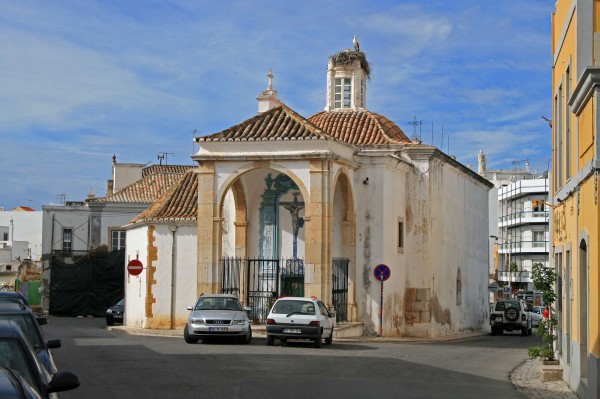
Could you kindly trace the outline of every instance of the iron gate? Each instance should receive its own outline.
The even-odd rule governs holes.
[[[336,321],[340,322],[348,320],[347,316],[348,294],[348,271],[349,259],[345,258],[334,258],[332,263],[333,279],[332,299],[336,314]]]
[[[304,265],[303,260],[297,259],[278,260],[278,259],[248,259],[247,288],[247,303],[251,310],[251,318],[254,323],[265,323],[268,314],[272,305],[279,296],[304,296]]]
[[[226,294],[231,294],[235,295],[239,297],[240,291],[240,275],[242,260],[238,258],[221,258],[222,268],[222,282],[221,293]]]

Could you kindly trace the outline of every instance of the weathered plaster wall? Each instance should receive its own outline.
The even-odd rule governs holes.
[[[392,276],[384,283],[383,336],[434,336],[451,334],[466,330],[478,330],[484,327],[487,309],[487,277],[488,197],[487,188],[452,166],[436,161],[430,164],[428,159],[414,159],[414,169],[397,167],[388,161],[370,162],[354,179],[357,201],[357,297],[359,316],[365,323],[365,332],[372,335],[379,332],[380,283],[373,275],[373,268],[380,263],[389,265]],[[398,249],[398,220],[404,219],[404,249]],[[368,185],[363,183],[368,176]]]

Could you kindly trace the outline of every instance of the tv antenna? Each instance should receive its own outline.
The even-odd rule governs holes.
[[[159,154],[157,156],[160,165],[162,166],[162,161],[164,160],[166,166],[168,163],[168,155],[175,155],[174,153],[166,152],[159,152]]]

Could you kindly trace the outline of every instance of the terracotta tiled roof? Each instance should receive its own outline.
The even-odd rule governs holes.
[[[225,141],[244,141],[277,140],[306,140],[329,139],[320,129],[285,105],[282,104],[234,126],[217,133],[206,136],[196,138],[196,142]]]
[[[128,203],[152,203],[155,201],[179,180],[186,171],[193,170],[196,166],[188,165],[153,165],[143,169],[142,174],[142,178],[117,192],[103,197],[99,197],[88,199],[87,202],[105,202]]]
[[[26,206],[19,206],[15,208],[14,207],[13,211],[34,211],[34,209],[30,207]]]
[[[131,221],[131,224],[146,220],[196,220],[197,214],[197,196],[198,192],[197,175],[194,171],[187,171],[175,185],[174,185],[146,210],[137,217]]]
[[[129,203],[153,203],[182,177],[182,174],[176,173],[164,173],[160,172],[151,174],[124,188],[117,192],[107,196],[90,199],[88,202],[106,202]]]
[[[323,131],[340,141],[350,144],[358,145],[407,144],[412,143],[401,129],[394,123],[385,117],[381,115],[365,110],[358,111],[324,111],[311,116],[308,120],[316,125]]]
[[[183,174],[187,171],[191,169],[195,168],[195,166],[189,165],[162,165],[153,165],[143,168],[142,173],[142,177],[145,177],[153,173],[161,172],[166,173],[174,173]]]

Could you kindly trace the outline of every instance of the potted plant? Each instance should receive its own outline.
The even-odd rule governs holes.
[[[555,356],[554,345],[554,341],[558,338],[555,333],[558,323],[557,317],[552,310],[552,306],[555,301],[556,297],[554,290],[554,285],[557,276],[555,270],[549,267],[545,267],[542,263],[534,263],[532,269],[532,278],[535,288],[542,292],[542,297],[548,313],[548,317],[544,317],[540,322],[537,328],[537,333],[541,338],[543,342],[543,346],[536,346],[528,348],[528,355],[532,358],[540,358],[546,364],[558,364]]]

